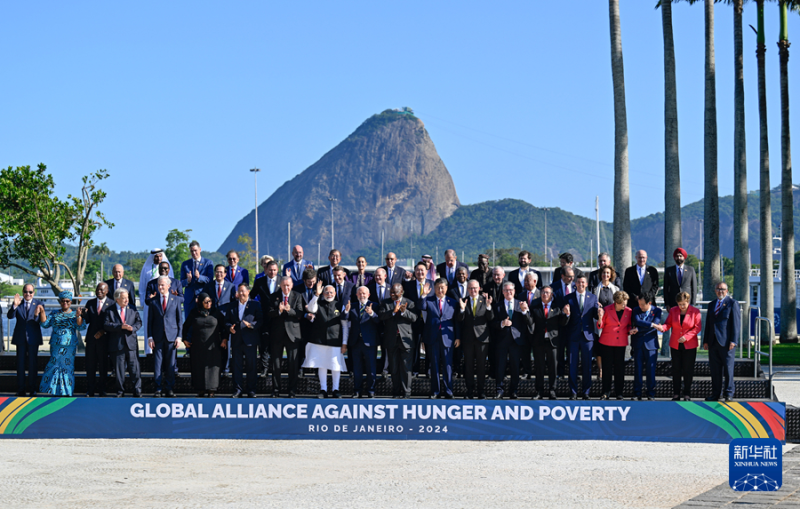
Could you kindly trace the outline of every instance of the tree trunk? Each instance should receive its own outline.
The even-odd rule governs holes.
[[[629,197],[628,162],[628,138],[625,97],[623,55],[621,37],[621,30],[618,0],[609,0],[611,52],[612,73],[614,96],[615,145],[614,167],[615,171],[614,196],[614,217],[613,221],[614,237],[614,265],[619,272],[631,265],[631,243]]]
[[[733,294],[736,300],[744,302],[743,306],[742,335],[743,340],[749,338],[749,301],[748,294],[750,262],[748,240],[747,188],[746,167],[745,105],[744,100],[743,53],[742,21],[743,0],[734,0],[734,75],[735,79],[734,156],[734,288]]]
[[[716,78],[715,73],[714,22],[714,0],[705,0],[705,97],[704,120],[704,172],[705,176],[704,197],[704,217],[703,288],[703,295],[705,300],[711,300],[715,296],[714,287],[720,280],[719,211],[717,152]]]
[[[678,141],[678,118],[675,61],[672,21],[671,0],[662,0],[661,6],[664,47],[664,95],[665,161],[665,234],[664,253],[665,266],[669,267],[675,264],[672,254],[682,244],[681,223],[681,209],[680,176]]]
[[[765,56],[766,49],[764,27],[764,0],[757,0],[758,31],[757,40],[758,93],[760,140],[760,236],[760,315],[773,321],[774,317],[774,304],[772,266],[772,227],[768,137]],[[761,334],[762,342],[769,343],[773,338],[769,336],[769,328],[764,323],[761,327]]]
[[[786,1],[782,0],[780,6],[781,31],[779,42],[781,105],[781,199],[782,221],[781,234],[782,238],[781,251],[782,260],[781,309],[781,329],[780,338],[781,342],[797,342],[796,301],[796,294],[794,254],[795,249],[794,241],[793,194],[791,154],[790,146],[789,97],[788,69],[789,51],[787,9]]]

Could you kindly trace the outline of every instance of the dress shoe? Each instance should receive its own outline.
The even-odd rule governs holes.
[[[554,391],[550,391],[549,395],[549,399],[551,400],[555,400],[557,399],[556,392]]]
[[[260,376],[263,378],[267,378],[268,374],[268,373],[267,369],[265,369],[261,372]]]
[[[209,391],[207,395],[208,398],[213,398],[215,397],[215,393],[213,391]]]
[[[107,393],[101,391],[98,396],[101,397],[107,397]]]
[[[88,397],[94,397],[94,394],[92,393],[86,393],[85,396]]]
[[[586,401],[590,400],[590,396],[587,394],[583,394],[582,399],[584,400],[588,400]]]
[[[504,392],[501,390],[497,391],[497,392],[495,396],[495,400],[496,399],[500,400],[503,399]]]
[[[624,400],[624,397],[621,395],[619,395],[615,397],[617,398],[615,399],[620,400]]]
[[[572,393],[570,397],[569,396],[569,400],[577,400],[577,395],[576,393]]]
[[[324,399],[328,398],[328,396],[327,391],[323,390],[320,390],[320,391],[317,397],[319,398],[317,399]]]
[[[29,394],[30,397],[36,397],[37,393],[36,391],[31,391]]]
[[[683,399],[685,401],[691,401],[691,397],[689,396],[684,396]]]
[[[609,395],[607,394],[603,394],[600,398],[600,400],[609,400]]]
[[[633,401],[641,401],[644,399],[640,396],[635,396],[630,399]]]
[[[280,398],[280,393],[276,391],[273,391],[271,394],[272,398]]]
[[[24,397],[28,394],[26,392],[22,391],[18,392],[16,394],[17,397]]]
[[[728,396],[727,395],[724,399],[724,402],[728,403],[733,402],[733,398]]]
[[[353,396],[351,397],[354,399],[359,399],[364,397],[363,395],[358,392],[354,392]]]
[[[162,395],[161,391],[155,391],[153,395],[154,398],[161,398],[162,396]]]
[[[367,396],[366,397],[370,399],[374,398],[375,397],[375,393],[373,392],[369,392]]]
[[[124,396],[124,392],[117,392],[116,395],[117,398],[120,398]]]
[[[509,398],[509,399],[514,400],[518,399],[518,397],[516,393],[514,392],[512,392]]]
[[[454,398],[453,394],[449,393],[445,394],[445,399],[447,399],[449,400]]]
[[[655,399],[654,397],[650,396],[648,396],[647,399],[649,401],[654,401]]]
[[[296,393],[291,391],[290,390],[287,397],[291,399],[297,398],[296,397]]]
[[[237,398],[241,397],[243,391],[237,390],[230,396],[233,398]]]
[[[675,395],[672,397],[672,401],[680,401],[680,399],[681,399],[679,395]]]
[[[705,401],[711,402],[715,402],[719,401],[719,398],[712,396],[710,396],[705,398]]]
[[[256,393],[254,391],[250,391],[247,396],[250,398],[256,398]]]
[[[333,390],[332,393],[332,398],[337,399],[341,398],[341,395],[339,390]]]
[[[536,398],[538,400],[544,400],[545,398],[543,394],[539,394]]]
[[[173,398],[175,397],[175,395],[174,391],[170,389],[166,393],[166,397]]]
[[[483,392],[479,393],[479,394],[477,399],[484,400],[486,399],[486,394]]]
[[[139,390],[138,390],[134,392],[133,397],[137,398],[141,398],[142,396],[142,392]]]
[[[435,397],[437,399],[443,399],[444,397],[444,395],[442,394],[436,394]]]

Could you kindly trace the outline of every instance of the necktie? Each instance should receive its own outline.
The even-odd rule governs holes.
[[[100,315],[102,310],[102,301],[101,303],[98,299],[97,312],[97,314]]]
[[[28,313],[30,308],[29,303],[28,301],[25,301],[24,309],[26,316]]]
[[[312,293],[310,289],[307,289],[307,295],[306,300],[309,301],[310,301],[312,297]]]
[[[722,301],[718,299],[715,310],[715,314],[718,314],[721,308],[721,305]]]
[[[230,270],[230,280],[233,281],[234,279],[235,270],[232,267]]]
[[[682,285],[682,269],[683,268],[679,267],[677,269],[677,277],[679,285]]]
[[[544,310],[545,319],[547,320],[549,312],[549,305],[545,305]],[[547,334],[547,322],[545,322],[545,334]]]
[[[385,287],[381,286],[379,288],[379,298],[380,300],[384,300],[384,288]]]
[[[221,298],[222,285],[220,284],[218,284],[218,289],[217,293],[218,299]]]
[[[439,306],[440,318],[439,329],[441,332],[441,320],[443,312],[443,300],[441,299],[439,299]]]
[[[274,287],[275,283],[274,280],[270,279],[269,282],[269,288],[270,293],[274,293]]]
[[[284,296],[283,302],[285,303],[283,304],[288,304],[288,296]]]
[[[422,293],[422,283],[418,282],[418,297],[420,297]]]
[[[453,277],[452,269],[450,268],[448,268],[448,276],[447,274],[448,280],[451,284],[452,283]]]
[[[166,311],[167,301],[166,297],[162,297],[162,311],[164,312]]]
[[[126,319],[124,318],[126,317],[125,308],[121,308],[121,312],[120,313],[122,322],[125,323]]]
[[[465,289],[463,284],[458,285],[460,286],[461,292],[460,290],[461,296],[463,299],[465,296]]]
[[[529,305],[532,303],[533,293],[534,292],[528,291],[528,296],[527,300]]]
[[[473,316],[475,316],[476,312],[476,308],[477,300],[473,298],[472,301],[472,306]]]
[[[342,289],[340,284],[337,284],[337,298],[341,303],[342,297]]]
[[[569,295],[570,293],[570,286],[569,284],[565,284],[565,295]]]
[[[583,312],[584,306],[584,296],[583,294],[579,294],[579,305],[581,313]]]
[[[638,267],[637,269],[639,274],[640,285],[644,284],[643,283],[644,275],[644,270],[642,267]]]
[[[358,286],[363,286],[363,275],[361,274],[359,274],[358,281]]]
[[[362,318],[363,318],[365,311],[365,307],[363,304],[360,306],[359,317]]]
[[[388,275],[387,279],[388,281],[392,281],[393,269],[389,268],[388,271]]]
[[[513,314],[513,304],[512,302],[508,302],[507,305],[507,310],[508,318],[511,319]]]

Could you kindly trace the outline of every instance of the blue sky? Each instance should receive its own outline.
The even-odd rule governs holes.
[[[47,164],[56,178],[58,195],[78,192],[81,175],[105,167],[112,176],[103,185],[109,196],[102,208],[117,227],[95,235],[115,250],[142,250],[163,245],[168,229],[190,229],[205,249],[216,249],[236,223],[254,207],[251,167],[260,166],[259,201],[321,157],[372,115],[388,108],[411,106],[422,119],[453,178],[462,204],[510,197],[594,217],[594,196],[600,195],[602,220],[612,220],[613,172],[613,106],[607,1],[575,2],[341,2],[34,2],[6,2],[0,8],[5,38],[0,50],[4,71],[0,132],[0,166]],[[631,217],[663,211],[663,46],[660,11],[654,9],[655,0],[621,0],[630,153]],[[673,8],[677,66],[683,204],[699,200],[703,193],[703,6],[680,3]],[[716,5],[716,40],[720,194],[733,194],[733,35],[731,7]],[[755,35],[746,25],[756,23],[754,3],[746,5],[744,48],[749,189],[758,188],[758,125]],[[767,74],[772,184],[780,182],[780,125],[776,5],[767,4]],[[798,91],[800,56],[790,59],[790,88]],[[800,136],[800,97],[792,97],[795,140]],[[800,16],[790,15],[790,40],[800,39]]]

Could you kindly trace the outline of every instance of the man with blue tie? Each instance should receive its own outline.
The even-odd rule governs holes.
[[[588,286],[587,276],[580,273],[575,282],[575,291],[568,296],[564,302],[563,311],[568,318],[566,325],[562,328],[563,334],[569,343],[569,386],[571,390],[570,400],[576,400],[578,396],[578,364],[581,364],[581,383],[580,395],[582,399],[588,400],[592,382],[591,377],[593,345],[597,338],[595,330],[595,322],[598,318],[597,310],[598,306],[597,296],[587,290]]]
[[[236,288],[231,282],[226,279],[227,267],[221,264],[217,264],[214,268],[214,281],[208,283],[203,290],[212,299],[212,308],[220,312],[223,316],[227,314],[229,305],[231,301],[235,300]],[[230,373],[231,343],[229,340],[226,348],[221,348],[223,368],[225,373]],[[227,334],[224,335],[227,340]]]
[[[448,285],[452,285],[455,280],[456,274],[456,269],[459,267],[464,267],[469,274],[469,268],[467,264],[463,262],[459,262],[457,259],[456,252],[452,249],[447,249],[444,254],[446,261],[437,265],[437,274],[442,278],[446,279]]]
[[[648,256],[646,250],[639,250],[635,253],[636,265],[629,267],[625,270],[621,289],[629,295],[628,307],[632,309],[637,306],[637,296],[644,294],[656,295],[659,288],[659,276],[656,268],[647,264]]]
[[[533,302],[542,295],[538,287],[539,281],[537,272],[531,270],[525,274],[523,282],[523,290],[518,293],[515,298],[519,301],[526,301],[530,310]],[[520,372],[527,374],[529,379],[533,378],[535,374],[533,368],[532,356],[533,350],[533,346],[532,342],[526,342],[521,347],[520,351],[521,361]]]
[[[142,326],[142,320],[136,309],[130,307],[128,292],[121,288],[114,292],[115,306],[111,306],[106,312],[104,326],[109,344],[109,352],[114,361],[117,386],[117,397],[124,396],[125,370],[127,366],[134,388],[134,397],[141,397],[142,390],[140,368],[138,360],[138,345],[137,332]]]
[[[233,284],[234,288],[238,288],[239,284],[243,283],[250,284],[249,271],[238,266],[239,256],[235,250],[230,250],[226,255],[228,266],[226,269],[225,279]]]
[[[286,263],[283,267],[283,275],[291,277],[294,284],[296,285],[302,282],[304,271],[309,268],[314,269],[313,265],[310,261],[303,259],[303,246],[297,245],[293,247],[292,252],[293,260]]]
[[[210,260],[201,256],[201,247],[197,241],[191,241],[190,246],[191,258],[182,263],[180,272],[181,276],[181,284],[184,289],[184,318],[186,318],[191,310],[196,306],[196,297],[203,291],[205,287],[213,278],[213,262]]]
[[[243,359],[246,363],[247,381],[246,391],[248,397],[255,398],[257,367],[257,347],[259,343],[260,335],[259,331],[263,315],[261,304],[249,298],[250,290],[247,284],[241,283],[237,290],[237,299],[229,307],[226,321],[231,335],[233,367],[235,390],[231,397],[236,398],[241,397],[245,389]]]
[[[390,287],[394,284],[402,284],[405,276],[405,269],[397,265],[397,256],[392,252],[388,252],[385,258],[386,265],[382,267],[386,272],[386,283]]]
[[[459,328],[457,319],[457,311],[460,307],[457,300],[447,296],[447,281],[440,277],[434,284],[435,295],[422,299],[419,312],[426,312],[427,317],[424,328],[424,337],[426,348],[426,356],[429,360],[429,365],[431,380],[431,397],[453,399],[453,385],[452,381],[453,369],[453,349],[461,345],[458,336]],[[443,388],[439,378],[440,370],[443,378]]]
[[[279,290],[278,264],[273,259],[266,263],[264,273],[256,277],[251,294],[255,300],[259,302],[262,306],[264,325],[261,329],[261,337],[259,345],[259,356],[260,366],[259,371],[262,376],[266,378],[269,364],[269,349],[270,327],[268,313],[269,297]]]
[[[339,302],[339,310],[343,309],[347,303],[354,300],[353,290],[355,285],[351,282],[346,280],[346,274],[344,267],[338,266],[333,269],[333,282],[329,285],[334,287],[337,302]]]
[[[373,310],[373,304],[369,299],[369,289],[365,286],[361,286],[356,290],[357,302],[351,307],[348,317],[350,325],[348,344],[349,356],[353,361],[354,389],[354,398],[373,398],[375,394],[377,345],[379,337],[379,316],[376,311],[377,305]],[[363,384],[365,367],[366,369],[366,385]]]
[[[390,289],[391,285],[388,285],[386,279],[386,271],[382,267],[375,270],[373,280],[368,283],[367,287],[370,292],[370,299],[377,304],[376,308],[380,310],[380,306],[385,300],[390,299]],[[382,371],[384,378],[388,377],[391,364],[390,356],[391,352],[384,347],[383,336],[383,323],[381,323],[380,329],[380,339],[378,344],[381,348],[381,357],[378,363],[378,370]]]
[[[13,303],[6,316],[9,320],[16,319],[12,340],[12,344],[16,346],[17,376],[17,396],[25,396],[27,391],[31,396],[35,396],[37,388],[38,367],[37,362],[38,350],[43,341],[39,317],[39,308],[43,306],[42,302],[34,298],[35,289],[33,285],[27,283],[23,288],[23,298],[19,294],[15,295]]]
[[[510,380],[509,387],[510,399],[517,399],[517,390],[519,382],[520,353],[522,345],[530,340],[530,329],[533,325],[533,319],[526,301],[519,301],[514,298],[515,290],[515,284],[507,281],[502,284],[502,299],[495,305],[493,326],[497,332],[496,373],[497,399],[502,399],[504,393],[502,385],[505,378],[505,373],[507,362],[510,367]]]
[[[708,304],[705,328],[703,336],[704,347],[709,353],[709,362],[712,380],[712,393],[705,401],[718,401],[721,396],[727,402],[732,401],[735,389],[734,380],[734,373],[735,351],[741,331],[741,320],[739,303],[728,295],[728,287],[726,283],[720,281],[715,288],[717,298]]]
[[[553,303],[559,309],[563,308],[569,295],[575,292],[574,275],[575,275],[573,267],[565,266],[560,274],[560,279],[552,285],[553,291]],[[565,377],[568,371],[568,360],[570,343],[565,335],[561,335],[558,341],[557,348],[557,376],[561,378]]]
[[[419,309],[421,305],[421,301],[434,285],[434,280],[427,279],[428,267],[426,263],[421,261],[414,267],[414,279],[403,282],[404,291],[404,295],[415,304],[415,308]],[[423,339],[424,333],[424,318],[426,313],[420,311],[418,319],[412,325],[412,332],[414,340],[414,358],[412,370],[415,376],[419,373],[421,357],[421,349],[424,343]],[[427,284],[429,290],[423,293],[423,290]]]
[[[180,307],[182,299],[170,294],[170,277],[161,275],[158,279],[158,298],[151,299],[148,311],[147,336],[150,347],[154,354],[154,381],[156,387],[154,397],[161,397],[164,386],[166,387],[166,397],[174,397],[174,391],[176,364],[176,351],[178,344],[181,340],[181,333],[183,326],[183,318]],[[162,369],[166,360],[166,382],[164,385]]]

